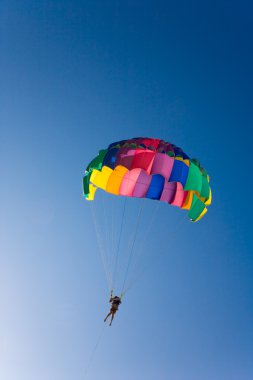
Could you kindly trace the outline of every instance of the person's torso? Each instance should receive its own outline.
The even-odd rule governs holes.
[[[121,298],[115,298],[114,300],[113,298],[112,305],[116,305],[119,306],[121,302],[120,299]]]

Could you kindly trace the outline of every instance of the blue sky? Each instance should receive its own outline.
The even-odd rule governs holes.
[[[1,56],[0,65],[1,85],[0,156],[1,173],[0,204],[1,209],[0,298],[0,377],[5,380],[131,379],[212,380],[249,380],[253,378],[253,272],[251,179],[253,54],[252,49],[252,3],[248,1],[237,2],[213,1],[111,1],[3,1],[1,5]],[[110,142],[142,135],[162,138],[181,147],[192,157],[198,157],[210,175],[213,192],[213,203],[205,217],[198,224],[190,224],[184,212],[171,207],[160,207],[153,225],[152,236],[146,243],[145,272],[124,299],[112,327],[104,327],[103,318],[108,310],[108,291],[100,258],[90,207],[82,196],[81,182],[85,167],[101,148],[107,147]],[[102,333],[102,337],[94,353],[94,347]],[[145,211],[149,213],[150,201]]]

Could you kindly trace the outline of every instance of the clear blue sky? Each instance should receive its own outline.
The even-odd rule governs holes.
[[[253,379],[253,297],[252,192],[253,58],[252,46],[253,28],[252,24],[253,8],[251,1],[127,1],[26,1],[2,0],[0,8],[1,50],[0,68],[1,96],[0,142],[1,176],[0,201],[1,213],[0,280],[0,378],[4,380],[102,380],[106,379],[117,380],[249,380]],[[198,158],[210,174],[213,193],[213,203],[205,217],[197,224],[191,224],[184,213],[171,207],[160,208],[148,248],[147,268],[142,277],[126,296],[112,327],[106,327],[91,363],[90,356],[103,328],[103,318],[108,309],[108,292],[101,263],[89,206],[82,196],[81,181],[86,164],[103,148],[111,142],[136,136],[160,137],[182,147],[190,156]]]

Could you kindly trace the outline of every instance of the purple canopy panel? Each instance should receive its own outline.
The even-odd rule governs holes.
[[[151,182],[152,177],[149,175],[143,170],[142,169],[136,182],[136,184],[133,193],[133,197],[143,198],[145,197]]]
[[[156,153],[154,159],[151,171],[151,174],[160,174],[167,180],[168,180],[172,171],[173,166],[174,162],[174,159],[165,154],[161,153]]]
[[[115,166],[121,165],[130,170],[132,168],[132,164],[135,154],[135,150],[133,149],[129,149],[129,147],[123,147],[125,148],[121,148],[118,152]]]
[[[160,200],[165,202],[167,203],[171,203],[174,199],[177,187],[176,183],[165,182],[162,194],[160,198]]]

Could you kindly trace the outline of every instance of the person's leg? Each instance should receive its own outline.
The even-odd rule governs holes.
[[[111,313],[112,317],[111,315],[111,321],[109,325],[111,326],[112,322],[114,318],[115,312],[113,312]]]
[[[107,316],[105,317],[104,322],[106,322],[107,318],[113,313],[109,312]]]

